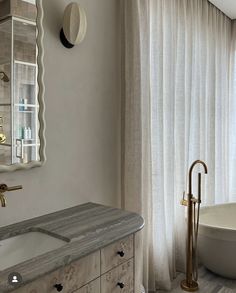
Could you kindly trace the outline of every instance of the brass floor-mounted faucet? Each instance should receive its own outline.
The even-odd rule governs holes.
[[[6,199],[4,193],[7,191],[11,191],[18,190],[24,188],[21,185],[9,187],[5,184],[0,184],[0,199],[1,205],[2,207],[6,207]]]
[[[201,200],[201,173],[198,173],[198,198],[195,198],[192,193],[192,174],[194,167],[198,164],[202,164],[206,175],[208,172],[207,167],[205,163],[200,160],[196,160],[191,166],[189,170],[189,176],[187,200],[183,196],[182,205],[187,206],[188,210],[187,215],[187,248],[186,271],[186,279],[181,282],[181,288],[188,292],[193,292],[198,290],[198,282],[197,284],[198,279],[197,246],[197,241],[199,220],[199,216]],[[196,203],[198,206],[197,216],[196,214]]]

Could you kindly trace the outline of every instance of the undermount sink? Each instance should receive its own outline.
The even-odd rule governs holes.
[[[61,247],[67,244],[67,242],[44,233],[38,232],[30,232],[23,234],[2,240],[0,242],[0,271],[18,264],[30,259]]]

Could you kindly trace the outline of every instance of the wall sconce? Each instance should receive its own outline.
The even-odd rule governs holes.
[[[85,36],[87,28],[87,21],[85,12],[83,8],[78,4],[73,2],[68,5],[64,11],[63,24],[62,28],[60,32],[60,39],[63,45],[67,48],[71,48],[78,44],[82,42]]]

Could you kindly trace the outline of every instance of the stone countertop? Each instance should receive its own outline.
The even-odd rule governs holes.
[[[9,268],[0,272],[0,293],[10,292],[14,290],[12,286],[8,284],[8,275],[12,272],[16,272],[20,273],[23,279],[23,285],[31,282],[38,278],[43,276],[85,256],[108,245],[142,229],[144,222],[143,218],[137,214],[114,208],[92,203],[88,203],[78,206],[35,218],[4,227],[0,227],[0,240],[4,239],[28,232],[34,231],[41,232],[51,235],[69,242],[62,247],[39,256]]]

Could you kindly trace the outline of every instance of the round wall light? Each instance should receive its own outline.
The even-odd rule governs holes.
[[[60,39],[63,45],[67,48],[71,48],[78,44],[82,42],[85,36],[87,28],[87,21],[85,12],[83,8],[78,4],[73,2],[68,5],[65,10],[63,20],[63,24],[62,28],[60,32]]]

